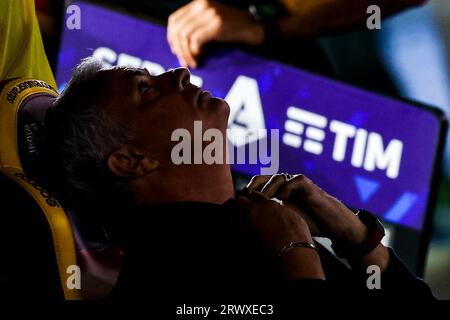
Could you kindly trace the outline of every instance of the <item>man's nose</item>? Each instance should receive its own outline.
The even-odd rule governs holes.
[[[186,86],[190,84],[190,73],[188,69],[184,68],[177,68],[172,70],[173,79],[175,82],[176,87],[180,90],[183,90]]]

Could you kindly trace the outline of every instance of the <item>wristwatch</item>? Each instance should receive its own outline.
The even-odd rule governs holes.
[[[268,45],[277,43],[280,39],[281,35],[278,24],[277,23],[280,17],[285,14],[285,9],[279,1],[267,0],[265,1],[258,1],[254,3],[249,5],[248,9],[254,20],[262,24],[264,31],[264,38],[265,36],[264,44]]]
[[[365,224],[368,229],[368,234],[361,244],[353,245],[344,244],[334,241],[331,246],[334,251],[338,257],[342,258],[353,259],[357,259],[362,257],[368,254],[376,248],[383,238],[385,234],[384,228],[380,221],[371,213],[366,210],[362,209],[355,212],[355,215],[357,215],[362,223]]]

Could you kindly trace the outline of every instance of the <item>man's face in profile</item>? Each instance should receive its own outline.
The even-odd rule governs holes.
[[[123,68],[115,68],[110,70],[102,71],[100,77],[106,77],[107,82],[112,84],[107,85],[108,94],[102,104],[107,112],[132,129],[134,138],[129,143],[137,147],[144,149],[161,162],[170,161],[171,150],[175,143],[170,140],[173,131],[180,128],[187,129],[194,138],[194,121],[202,121],[203,132],[210,128],[218,129],[225,134],[229,112],[229,107],[224,100],[212,97],[209,93],[204,91],[190,83],[190,72],[186,69],[174,69],[158,76],[153,76],[145,69]]]

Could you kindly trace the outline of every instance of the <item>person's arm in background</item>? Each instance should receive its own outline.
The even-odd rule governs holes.
[[[279,21],[279,25],[282,36],[287,39],[293,38],[310,37],[339,32],[346,29],[360,25],[364,25],[368,17],[367,8],[372,5],[376,5],[380,7],[382,19],[411,6],[423,4],[427,0],[360,0],[356,1],[352,0],[280,0],[288,14]]]
[[[206,0],[194,0],[171,14],[168,19],[167,38],[172,51],[178,58],[181,65],[195,68],[203,46],[212,41],[244,44],[254,46],[262,44],[266,38],[263,25],[255,20],[248,10],[228,6],[216,1]],[[363,24],[368,17],[367,8],[371,5],[379,5],[383,18],[411,6],[423,3],[427,0],[280,0],[281,5],[286,9],[285,14],[279,19],[278,24],[281,36],[286,39],[315,37],[321,35],[333,33]]]
[[[4,80],[17,77],[27,77],[45,81],[56,89],[56,84],[47,59],[44,49],[37,19],[33,0],[23,0],[19,1],[13,0],[2,0],[0,4],[0,80]]]

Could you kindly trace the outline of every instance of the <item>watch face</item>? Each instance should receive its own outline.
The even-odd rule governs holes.
[[[380,221],[371,213],[366,210],[358,210],[357,214],[362,222],[371,229],[375,228],[379,229],[382,234],[385,235],[385,232],[384,227]]]

